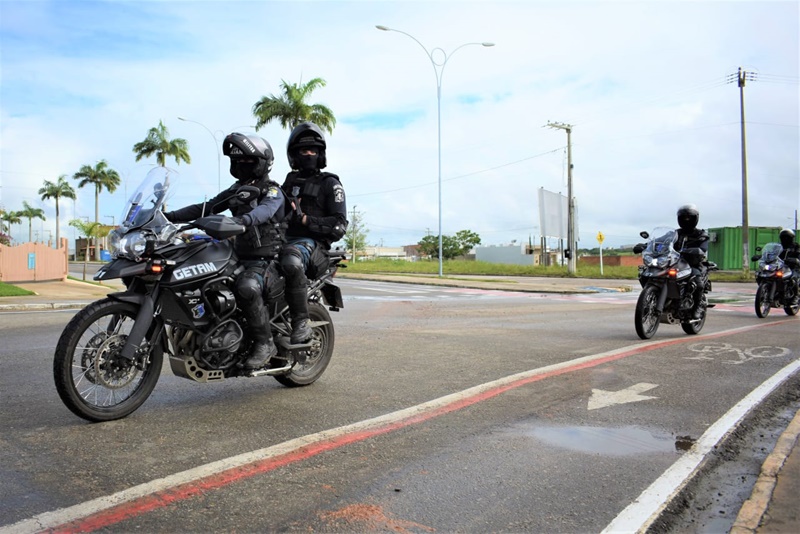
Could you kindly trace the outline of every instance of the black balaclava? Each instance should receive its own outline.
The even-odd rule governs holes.
[[[309,175],[315,173],[318,169],[319,153],[312,155],[301,155],[299,149],[295,157],[297,163],[298,169],[302,174]],[[314,149],[319,151],[319,147]]]
[[[230,173],[240,182],[247,182],[260,179],[264,173],[265,161],[259,158],[255,162],[238,158],[231,158],[230,167]]]

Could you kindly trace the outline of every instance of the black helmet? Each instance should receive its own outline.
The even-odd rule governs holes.
[[[271,171],[274,161],[274,153],[269,143],[261,137],[244,135],[236,131],[226,136],[223,142],[223,154],[230,157],[230,173],[240,181],[249,181],[259,179]]]
[[[697,208],[694,204],[688,204],[680,207],[677,212],[677,218],[679,227],[684,230],[689,231],[693,230],[696,228],[699,221],[699,212]]]
[[[305,147],[316,147],[318,150],[318,155],[307,160],[309,168],[318,170],[326,167],[326,142],[325,137],[321,129],[315,124],[311,122],[303,122],[296,126],[290,134],[287,146],[287,158],[292,169],[298,169],[305,170],[303,163],[298,156],[299,149]]]
[[[790,229],[782,229],[779,234],[779,237],[781,245],[784,249],[790,247],[794,242],[795,237],[795,233]]]

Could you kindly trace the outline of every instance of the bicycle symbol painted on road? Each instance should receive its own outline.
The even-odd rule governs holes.
[[[745,349],[739,349],[728,343],[699,343],[689,346],[689,350],[701,354],[697,356],[685,357],[686,359],[695,360],[715,360],[715,358],[705,354],[711,354],[715,355],[728,354],[736,355],[739,360],[722,360],[720,363],[736,365],[757,359],[765,359],[778,358],[789,355],[791,352],[789,348],[770,346],[762,346]]]

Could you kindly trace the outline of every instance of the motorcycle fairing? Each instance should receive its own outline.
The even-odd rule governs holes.
[[[136,262],[122,258],[118,258],[103,266],[94,274],[93,279],[97,281],[119,278],[138,276],[146,274],[147,262]]]
[[[169,278],[163,282],[165,287],[178,286],[212,278],[219,275],[231,262],[233,250],[228,242],[214,242],[202,247],[187,250],[191,254],[178,256],[174,261],[179,262],[169,270]]]

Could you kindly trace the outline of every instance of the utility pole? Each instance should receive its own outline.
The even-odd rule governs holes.
[[[749,246],[748,198],[747,191],[747,171],[746,148],[745,116],[744,99],[744,88],[747,80],[752,81],[756,81],[756,74],[745,71],[740,67],[737,72],[728,76],[728,83],[730,83],[735,79],[739,87],[740,101],[741,155],[742,183],[742,233],[743,255],[743,272],[746,276],[749,272],[750,259]]]
[[[573,189],[572,170],[573,166],[571,152],[571,135],[572,125],[561,123],[556,123],[548,121],[547,126],[553,128],[566,130],[567,136],[567,155],[568,177],[568,206],[567,239],[568,273],[575,274],[576,270],[576,266],[577,246],[574,234],[574,206]]]
[[[354,262],[356,261],[356,252],[357,248],[356,243],[358,220],[356,211],[357,205],[354,205],[353,208],[352,223],[353,221],[352,228],[351,240],[352,250],[352,256],[351,261]]]

